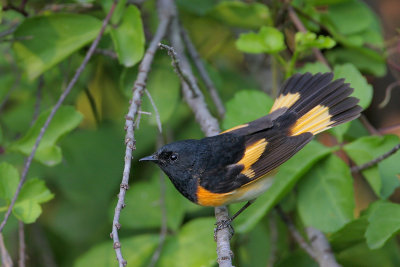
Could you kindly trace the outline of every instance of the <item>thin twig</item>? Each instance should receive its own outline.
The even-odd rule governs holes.
[[[316,255],[311,246],[308,244],[297,230],[293,222],[290,217],[285,214],[279,205],[276,208],[277,213],[278,213],[282,220],[286,225],[288,227],[289,231],[294,239],[305,252],[312,258],[316,261],[318,262],[317,256]]]
[[[391,93],[394,88],[398,86],[400,86],[400,80],[398,80],[392,83],[386,88],[385,92],[385,96],[381,103],[378,106],[378,108],[382,109],[383,108],[388,104],[391,98]]]
[[[380,136],[381,134],[368,120],[365,115],[361,114],[360,118],[359,116],[360,121],[364,126],[370,134],[375,135],[376,135]]]
[[[397,124],[381,128],[378,130],[380,133],[384,135],[384,134],[388,134],[393,133],[397,130],[400,130],[400,125],[399,123]]]
[[[193,90],[190,90],[191,85],[188,84],[186,80],[182,79],[182,87],[185,100],[191,108],[194,113],[196,120],[200,125],[202,130],[206,136],[210,136],[217,135],[220,131],[218,121],[212,116],[207,107],[201,91],[199,91],[197,96],[193,94]],[[232,262],[233,254],[230,248],[230,232],[228,228],[224,228],[216,232],[215,237],[216,236],[218,261],[220,267],[232,267]],[[186,56],[185,57],[183,42],[180,35],[178,22],[175,18],[171,27],[170,41],[178,53],[178,56],[181,63],[181,67],[190,77],[189,81],[195,81],[189,62]],[[218,223],[229,220],[229,214],[226,206],[215,207],[215,216]]]
[[[161,218],[161,222],[160,237],[158,246],[154,253],[148,266],[149,267],[154,267],[156,264],[161,254],[162,249],[166,238],[167,232],[167,219],[166,198],[166,190],[165,177],[164,173],[160,171],[160,177],[159,175],[160,185],[160,200]],[[158,147],[161,147],[163,145],[163,141],[161,131],[158,140]]]
[[[277,225],[275,217],[273,213],[268,217],[269,219],[269,228],[270,236],[269,241],[270,247],[269,252],[270,250],[268,261],[266,266],[268,267],[272,267],[276,264],[278,249],[278,242],[279,234]]]
[[[6,247],[4,242],[3,235],[4,234],[0,233],[0,252],[1,256],[2,264],[3,267],[12,267],[13,265],[12,259],[11,258]]]
[[[152,97],[151,96],[150,92],[146,89],[145,88],[145,92],[150,101],[153,108],[155,112],[156,119],[158,127],[160,133],[162,133],[162,126],[159,113],[154,101]]]
[[[339,265],[336,261],[334,254],[326,237],[322,232],[312,227],[307,227],[306,230],[308,238],[310,241],[311,245],[316,257],[318,263],[320,267],[339,267],[342,265]]]
[[[90,90],[87,86],[86,88],[85,86],[84,91],[89,102],[89,106],[90,106],[97,126],[100,125],[101,120],[100,117],[99,112],[97,108],[96,102],[94,97],[90,91]]]
[[[21,23],[16,23],[12,25],[10,25],[12,26],[8,29],[0,33],[0,38],[2,38],[8,35],[9,35],[13,34],[16,29],[17,29],[20,24]]]
[[[110,50],[97,48],[95,51],[95,53],[99,54],[104,55],[113,59],[118,59],[118,57],[116,53],[114,51]]]
[[[57,265],[55,261],[54,252],[53,252],[46,235],[43,230],[42,226],[37,222],[32,225],[32,240],[34,244],[33,248],[35,249],[35,252],[38,257],[39,262],[39,266],[54,267],[58,266]]]
[[[10,3],[7,5],[3,6],[3,11],[12,10],[14,10],[21,14],[25,17],[28,17],[29,16],[28,12],[25,11],[25,3],[24,3],[25,1],[24,0],[18,8],[18,6],[14,6],[14,5]]]
[[[159,43],[159,48],[167,50],[168,55],[171,57],[172,61],[172,67],[173,65],[175,71],[178,75],[181,80],[186,84],[187,84],[189,88],[193,93],[196,98],[199,93],[200,93],[200,90],[197,84],[194,80],[194,75],[193,77],[189,76],[189,74],[184,72],[181,67],[180,61],[173,47],[171,47],[161,43]]]
[[[397,144],[396,146],[391,149],[391,150],[380,156],[370,161],[359,166],[355,166],[351,168],[351,172],[353,173],[355,172],[359,172],[363,170],[367,169],[375,165],[392,155],[396,153],[400,148],[400,144]]]
[[[19,229],[18,233],[19,239],[19,259],[18,264],[19,262],[19,267],[25,267],[26,255],[25,235],[24,230],[24,223],[21,221],[18,222]]]
[[[47,129],[55,114],[65,99],[72,89],[81,74],[86,66],[99,42],[111,17],[116,5],[119,0],[114,0],[113,4],[110,9],[106,17],[103,21],[101,29],[96,38],[91,45],[83,61],[79,67],[65,90],[60,96],[55,106],[54,106],[41,129],[30,154],[28,158],[26,159],[21,177],[19,184],[11,202],[0,226],[0,232],[2,231],[11,213],[13,207],[16,201],[22,187],[24,183],[31,164],[34,156],[39,145]]]
[[[288,5],[288,13],[290,18],[297,29],[301,32],[307,32],[307,30],[299,18],[296,12],[291,5]],[[324,64],[329,68],[330,68],[329,64],[325,58],[320,50],[316,48],[313,48],[312,50],[317,60]]]
[[[187,32],[180,23],[180,28],[182,37],[184,41],[189,54],[193,60],[194,64],[198,70],[200,75],[208,89],[211,97],[217,109],[220,118],[223,118],[225,114],[225,108],[216,88],[207,71],[198,53]]]
[[[144,92],[147,77],[159,43],[165,35],[172,16],[174,15],[174,11],[172,10],[173,4],[170,0],[158,0],[158,6],[160,21],[156,32],[147,50],[139,67],[139,72],[133,88],[133,94],[129,109],[126,118],[125,126],[126,132],[125,141],[126,147],[124,161],[124,167],[120,189],[118,196],[118,202],[116,206],[113,221],[111,237],[112,237],[114,243],[113,247],[114,247],[119,265],[121,267],[127,264],[122,255],[121,248],[121,244],[119,239],[118,232],[121,226],[119,222],[120,214],[122,209],[125,205],[125,196],[128,185],[131,166],[132,152],[135,148],[134,129],[134,117],[138,114],[141,104],[141,99]]]

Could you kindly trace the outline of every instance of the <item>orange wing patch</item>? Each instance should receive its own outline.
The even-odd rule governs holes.
[[[214,207],[223,205],[228,202],[232,194],[232,192],[224,193],[214,193],[206,189],[199,185],[198,184],[197,191],[197,204],[204,206],[214,206]]]
[[[254,170],[251,169],[251,167],[260,157],[265,150],[266,147],[268,143],[265,138],[263,138],[251,145],[246,148],[245,153],[241,160],[235,164],[240,164],[244,166],[244,169],[240,172],[243,174],[252,179],[255,175]]]
[[[239,129],[243,128],[248,126],[248,124],[241,124],[243,125],[239,125],[224,131],[219,134],[221,134],[233,131]]]
[[[299,101],[300,97],[300,93],[294,93],[296,94],[289,93],[285,95],[281,95],[276,99],[272,108],[271,109],[270,113],[280,108],[289,108],[295,104],[298,99]]]
[[[322,105],[318,105],[309,111],[300,118],[297,121],[291,128],[291,134],[292,136],[301,134],[307,132],[314,134],[314,135],[325,130],[329,129],[334,122],[331,119],[332,116],[329,113],[329,107],[324,106]]]

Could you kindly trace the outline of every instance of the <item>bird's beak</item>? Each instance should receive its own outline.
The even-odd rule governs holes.
[[[158,160],[157,156],[154,154],[149,156],[139,159],[141,160],[138,161],[150,161],[157,162]]]

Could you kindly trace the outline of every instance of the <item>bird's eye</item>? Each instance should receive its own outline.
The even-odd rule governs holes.
[[[172,161],[176,161],[178,159],[178,155],[174,153],[170,155],[170,160]]]

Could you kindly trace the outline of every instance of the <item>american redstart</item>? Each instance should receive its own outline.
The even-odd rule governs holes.
[[[223,132],[218,135],[197,140],[185,140],[171,143],[163,146],[153,155],[140,159],[154,162],[166,173],[178,191],[191,201],[202,206],[219,206],[242,201],[250,201],[256,198],[270,187],[278,167],[285,162],[312,140],[313,136],[332,127],[352,120],[360,116],[362,109],[358,104],[358,99],[350,96],[353,90],[348,83],[344,83],[344,79],[333,80],[333,73],[318,74],[314,75],[307,73],[294,75],[285,82],[280,91],[269,114],[256,120],[232,128]]]

